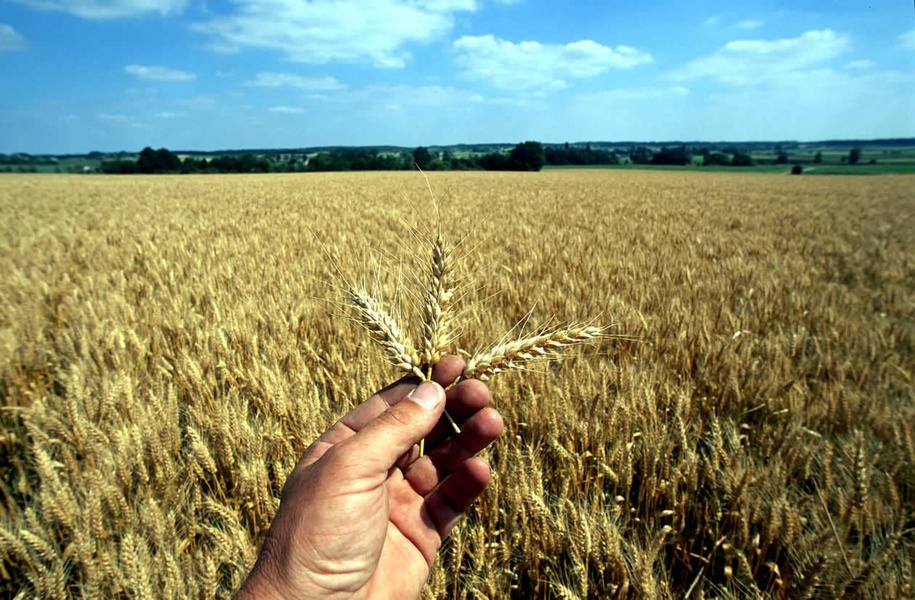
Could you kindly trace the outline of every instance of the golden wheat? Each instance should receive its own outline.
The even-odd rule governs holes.
[[[436,173],[434,186],[451,191],[442,239],[449,252],[444,289],[463,293],[436,297],[443,314],[460,315],[441,328],[442,347],[487,350],[518,322],[548,323],[557,316],[579,324],[602,314],[619,315],[618,338],[598,337],[587,361],[559,361],[491,382],[494,403],[505,415],[506,431],[488,454],[494,480],[439,556],[423,595],[462,598],[581,596],[596,598],[677,597],[912,597],[915,514],[915,291],[912,177],[833,177],[606,170],[530,174]],[[430,213],[422,178],[406,173],[127,178],[11,175],[0,177],[0,588],[0,597],[228,597],[250,569],[278,504],[282,486],[304,448],[331,423],[390,380],[390,356],[337,310],[323,283],[364,271],[363,250],[404,247],[404,215]],[[432,264],[443,257],[422,258],[420,293],[402,304],[400,270],[384,269],[368,290],[398,326],[412,307],[425,325]],[[416,342],[408,364],[422,368],[433,332],[400,328],[398,339]],[[461,234],[461,259],[447,242]]]

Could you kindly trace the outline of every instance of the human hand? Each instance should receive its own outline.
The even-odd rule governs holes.
[[[487,463],[474,456],[500,435],[503,421],[497,411],[487,406],[491,397],[485,383],[466,379],[447,392],[448,413],[461,425],[461,433],[452,437],[451,427],[439,421],[446,404],[442,386],[451,383],[463,372],[464,362],[456,356],[446,356],[433,368],[433,382],[419,383],[416,378],[405,378],[381,390],[337,422],[314,442],[305,452],[285,484],[280,505],[258,559],[237,598],[331,598],[335,597],[418,598],[443,540],[487,484],[491,475]],[[426,455],[419,459],[417,443],[425,437]]]

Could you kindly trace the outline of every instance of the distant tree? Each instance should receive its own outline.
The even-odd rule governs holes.
[[[848,163],[851,165],[856,165],[859,161],[861,156],[861,152],[860,148],[854,148],[849,152],[848,159]]]
[[[167,149],[165,148],[156,149],[156,158],[159,170],[164,173],[177,172],[180,168],[181,162],[179,157]]]
[[[705,156],[703,162],[703,166],[730,166],[731,160],[726,154],[719,152],[714,152]]]
[[[792,167],[791,174],[794,175],[801,175],[803,172],[803,168],[801,165],[797,164]]]
[[[779,152],[775,161],[775,164],[786,164],[789,162],[789,158],[787,153],[783,151],[782,151],[780,152]]]
[[[567,142],[562,148],[550,147],[545,148],[544,153],[545,163],[551,165],[569,165],[570,148]]]
[[[155,172],[158,164],[156,153],[151,147],[148,146],[143,148],[136,162],[137,172],[142,173],[151,174]]]
[[[731,162],[731,166],[740,167],[744,167],[753,166],[754,164],[752,157],[748,154],[742,153],[737,153],[732,156]]]
[[[629,157],[631,162],[635,164],[648,164],[651,162],[653,155],[652,151],[648,148],[644,146],[638,146],[630,149]]]
[[[154,151],[151,147],[145,147],[141,152],[136,162],[137,172],[147,174],[155,174],[177,172],[181,166],[181,161],[177,156],[164,147]]]
[[[507,164],[508,170],[527,171],[540,171],[544,164],[544,151],[542,146],[539,142],[533,141],[525,141],[515,146],[510,152]]]
[[[507,170],[508,159],[505,155],[499,152],[492,152],[479,156],[477,159],[477,165],[484,170]]]
[[[420,146],[413,151],[413,162],[420,170],[427,170],[433,158],[431,154],[427,148]]]
[[[692,162],[692,158],[684,146],[675,148],[663,148],[652,156],[651,160],[651,164],[668,165],[687,165]]]
[[[822,152],[818,151],[814,156],[813,162],[816,164],[821,164],[822,162]]]

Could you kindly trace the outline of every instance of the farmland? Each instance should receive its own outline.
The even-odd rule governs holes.
[[[528,328],[571,321],[613,323],[612,336],[563,360],[493,379],[493,404],[505,416],[506,432],[487,454],[494,482],[447,542],[426,587],[428,597],[912,597],[915,554],[915,208],[912,176],[789,177],[785,175],[609,169],[510,173],[435,173],[430,185],[444,200],[444,230],[458,245],[462,331],[455,351],[485,348],[526,317]],[[343,281],[367,281],[409,314],[418,300],[407,296],[436,217],[420,174],[374,173],[135,177],[4,175],[0,184],[0,595],[170,597],[226,597],[245,577],[278,504],[282,484],[304,448],[331,422],[393,378],[383,356],[340,304]]]

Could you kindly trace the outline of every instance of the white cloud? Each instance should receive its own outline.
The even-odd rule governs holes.
[[[64,12],[87,19],[112,19],[137,16],[150,13],[157,13],[163,15],[177,14],[183,12],[190,0],[12,0],[39,10],[47,10]]]
[[[410,44],[427,43],[442,38],[453,29],[454,13],[475,11],[479,6],[477,0],[373,0],[368,2],[355,0],[313,0],[309,2],[294,0],[232,0],[233,12],[191,25],[193,29],[212,37],[212,49],[222,51],[238,51],[245,48],[263,48],[277,50],[293,61],[311,63],[326,63],[336,61],[361,62],[368,61],[379,67],[402,68],[411,54],[404,47]]]
[[[330,76],[315,77],[283,73],[269,72],[258,72],[253,80],[248,82],[246,85],[258,87],[291,87],[304,90],[315,91],[326,91],[342,89],[345,86],[335,78]]]
[[[847,69],[856,70],[866,70],[873,69],[876,65],[875,61],[864,59],[859,60],[854,60],[847,63],[843,66]]]
[[[458,61],[464,68],[464,74],[468,77],[487,81],[497,88],[515,90],[546,89],[562,89],[568,85],[567,80],[593,77],[613,68],[626,69],[652,61],[651,55],[631,47],[621,45],[614,48],[602,45],[590,40],[583,40],[564,44],[544,44],[534,41],[515,43],[489,35],[479,36],[463,36],[452,44],[459,54]]]
[[[177,113],[166,111],[162,111],[152,115],[156,118],[163,119],[170,119],[179,117],[180,115]]]
[[[20,50],[26,47],[26,39],[10,25],[0,23],[0,52]]]
[[[694,60],[669,74],[673,80],[684,80],[696,78],[711,78],[728,85],[751,85],[782,82],[790,75],[795,75],[811,67],[825,63],[847,50],[850,44],[848,36],[827,29],[809,31],[798,37],[773,40],[740,40],[729,42],[710,56]]]
[[[720,23],[721,19],[720,15],[715,15],[709,17],[705,19],[704,24],[709,27],[715,26]]]
[[[134,64],[125,66],[125,72],[142,80],[149,81],[187,81],[195,79],[196,75],[189,72],[159,66],[137,65]]]
[[[915,49],[915,30],[911,30],[898,36],[897,41],[900,47],[911,49]]]
[[[299,114],[304,113],[304,109],[299,107],[281,106],[269,107],[268,111],[270,112],[286,114]]]
[[[736,27],[740,29],[749,30],[757,29],[763,25],[763,21],[760,20],[750,19],[738,21]]]

